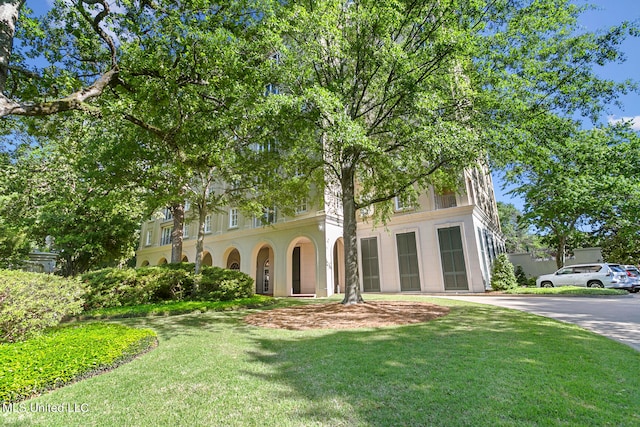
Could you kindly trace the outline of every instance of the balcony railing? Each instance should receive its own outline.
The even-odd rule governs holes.
[[[447,193],[449,194],[437,195],[435,197],[435,205],[436,209],[442,209],[449,208],[457,206],[456,195],[453,193]]]

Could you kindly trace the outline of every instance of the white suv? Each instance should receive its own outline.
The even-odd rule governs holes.
[[[537,278],[536,285],[541,287],[576,286],[600,288],[633,289],[633,285],[627,278],[626,272],[618,266],[601,263],[595,263],[591,264],[583,264],[566,266],[552,274],[543,275]]]

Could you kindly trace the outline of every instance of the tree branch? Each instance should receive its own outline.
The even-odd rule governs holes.
[[[93,85],[79,90],[65,97],[53,101],[33,102],[25,102],[21,103],[10,99],[3,94],[0,94],[0,117],[11,115],[36,116],[44,116],[72,110],[82,110],[90,112],[98,112],[97,108],[86,103],[90,99],[100,96],[106,87],[114,81],[118,74],[118,70],[112,69],[100,77]]]

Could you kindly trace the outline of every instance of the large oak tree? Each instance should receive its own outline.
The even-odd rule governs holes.
[[[577,18],[582,9],[565,0],[498,0],[484,1],[446,0],[388,1],[382,0],[288,1],[274,23],[282,37],[278,49],[282,54],[283,69],[293,70],[283,74],[282,84],[291,96],[304,100],[304,111],[317,132],[316,157],[324,162],[325,184],[339,197],[344,230],[346,281],[344,304],[361,302],[356,235],[356,210],[375,205],[383,220],[390,215],[389,201],[398,196],[411,203],[419,191],[443,177],[453,177],[485,155],[490,147],[498,156],[515,145],[532,143],[533,127],[547,127],[548,111],[580,111],[591,115],[625,86],[597,78],[591,66],[620,58],[616,48],[625,33],[625,27],[615,28],[599,36],[592,34],[576,35]]]

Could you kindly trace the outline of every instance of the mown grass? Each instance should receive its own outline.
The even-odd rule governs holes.
[[[617,289],[597,288],[591,288],[572,286],[564,286],[562,287],[544,288],[524,287],[520,287],[513,289],[502,291],[502,293],[511,294],[522,294],[545,295],[623,295],[627,295],[629,291]]]
[[[27,403],[34,405],[64,403],[83,405],[87,412],[4,412],[1,419],[8,425],[63,426],[209,426],[214,425],[237,426],[267,425],[278,426],[385,426],[396,425],[473,426],[640,425],[640,370],[640,352],[572,325],[516,311],[459,301],[420,297],[378,296],[369,299],[409,299],[451,306],[450,315],[428,323],[398,327],[338,330],[289,331],[248,326],[242,322],[243,312],[235,311],[121,319],[116,322],[128,326],[152,328],[159,336],[159,348],[115,370],[54,391]]]
[[[244,298],[228,301],[169,301],[162,303],[132,306],[112,307],[87,311],[78,316],[78,320],[97,319],[111,319],[131,317],[160,316],[176,315],[196,312],[233,310],[259,307],[273,304],[277,301],[271,297],[260,295],[255,295],[249,298]]]
[[[122,325],[98,323],[85,323],[53,328],[40,335],[21,342],[0,344],[0,401],[4,403],[15,402],[76,380],[119,365],[152,348],[157,342],[155,333],[148,329],[134,329]]]

